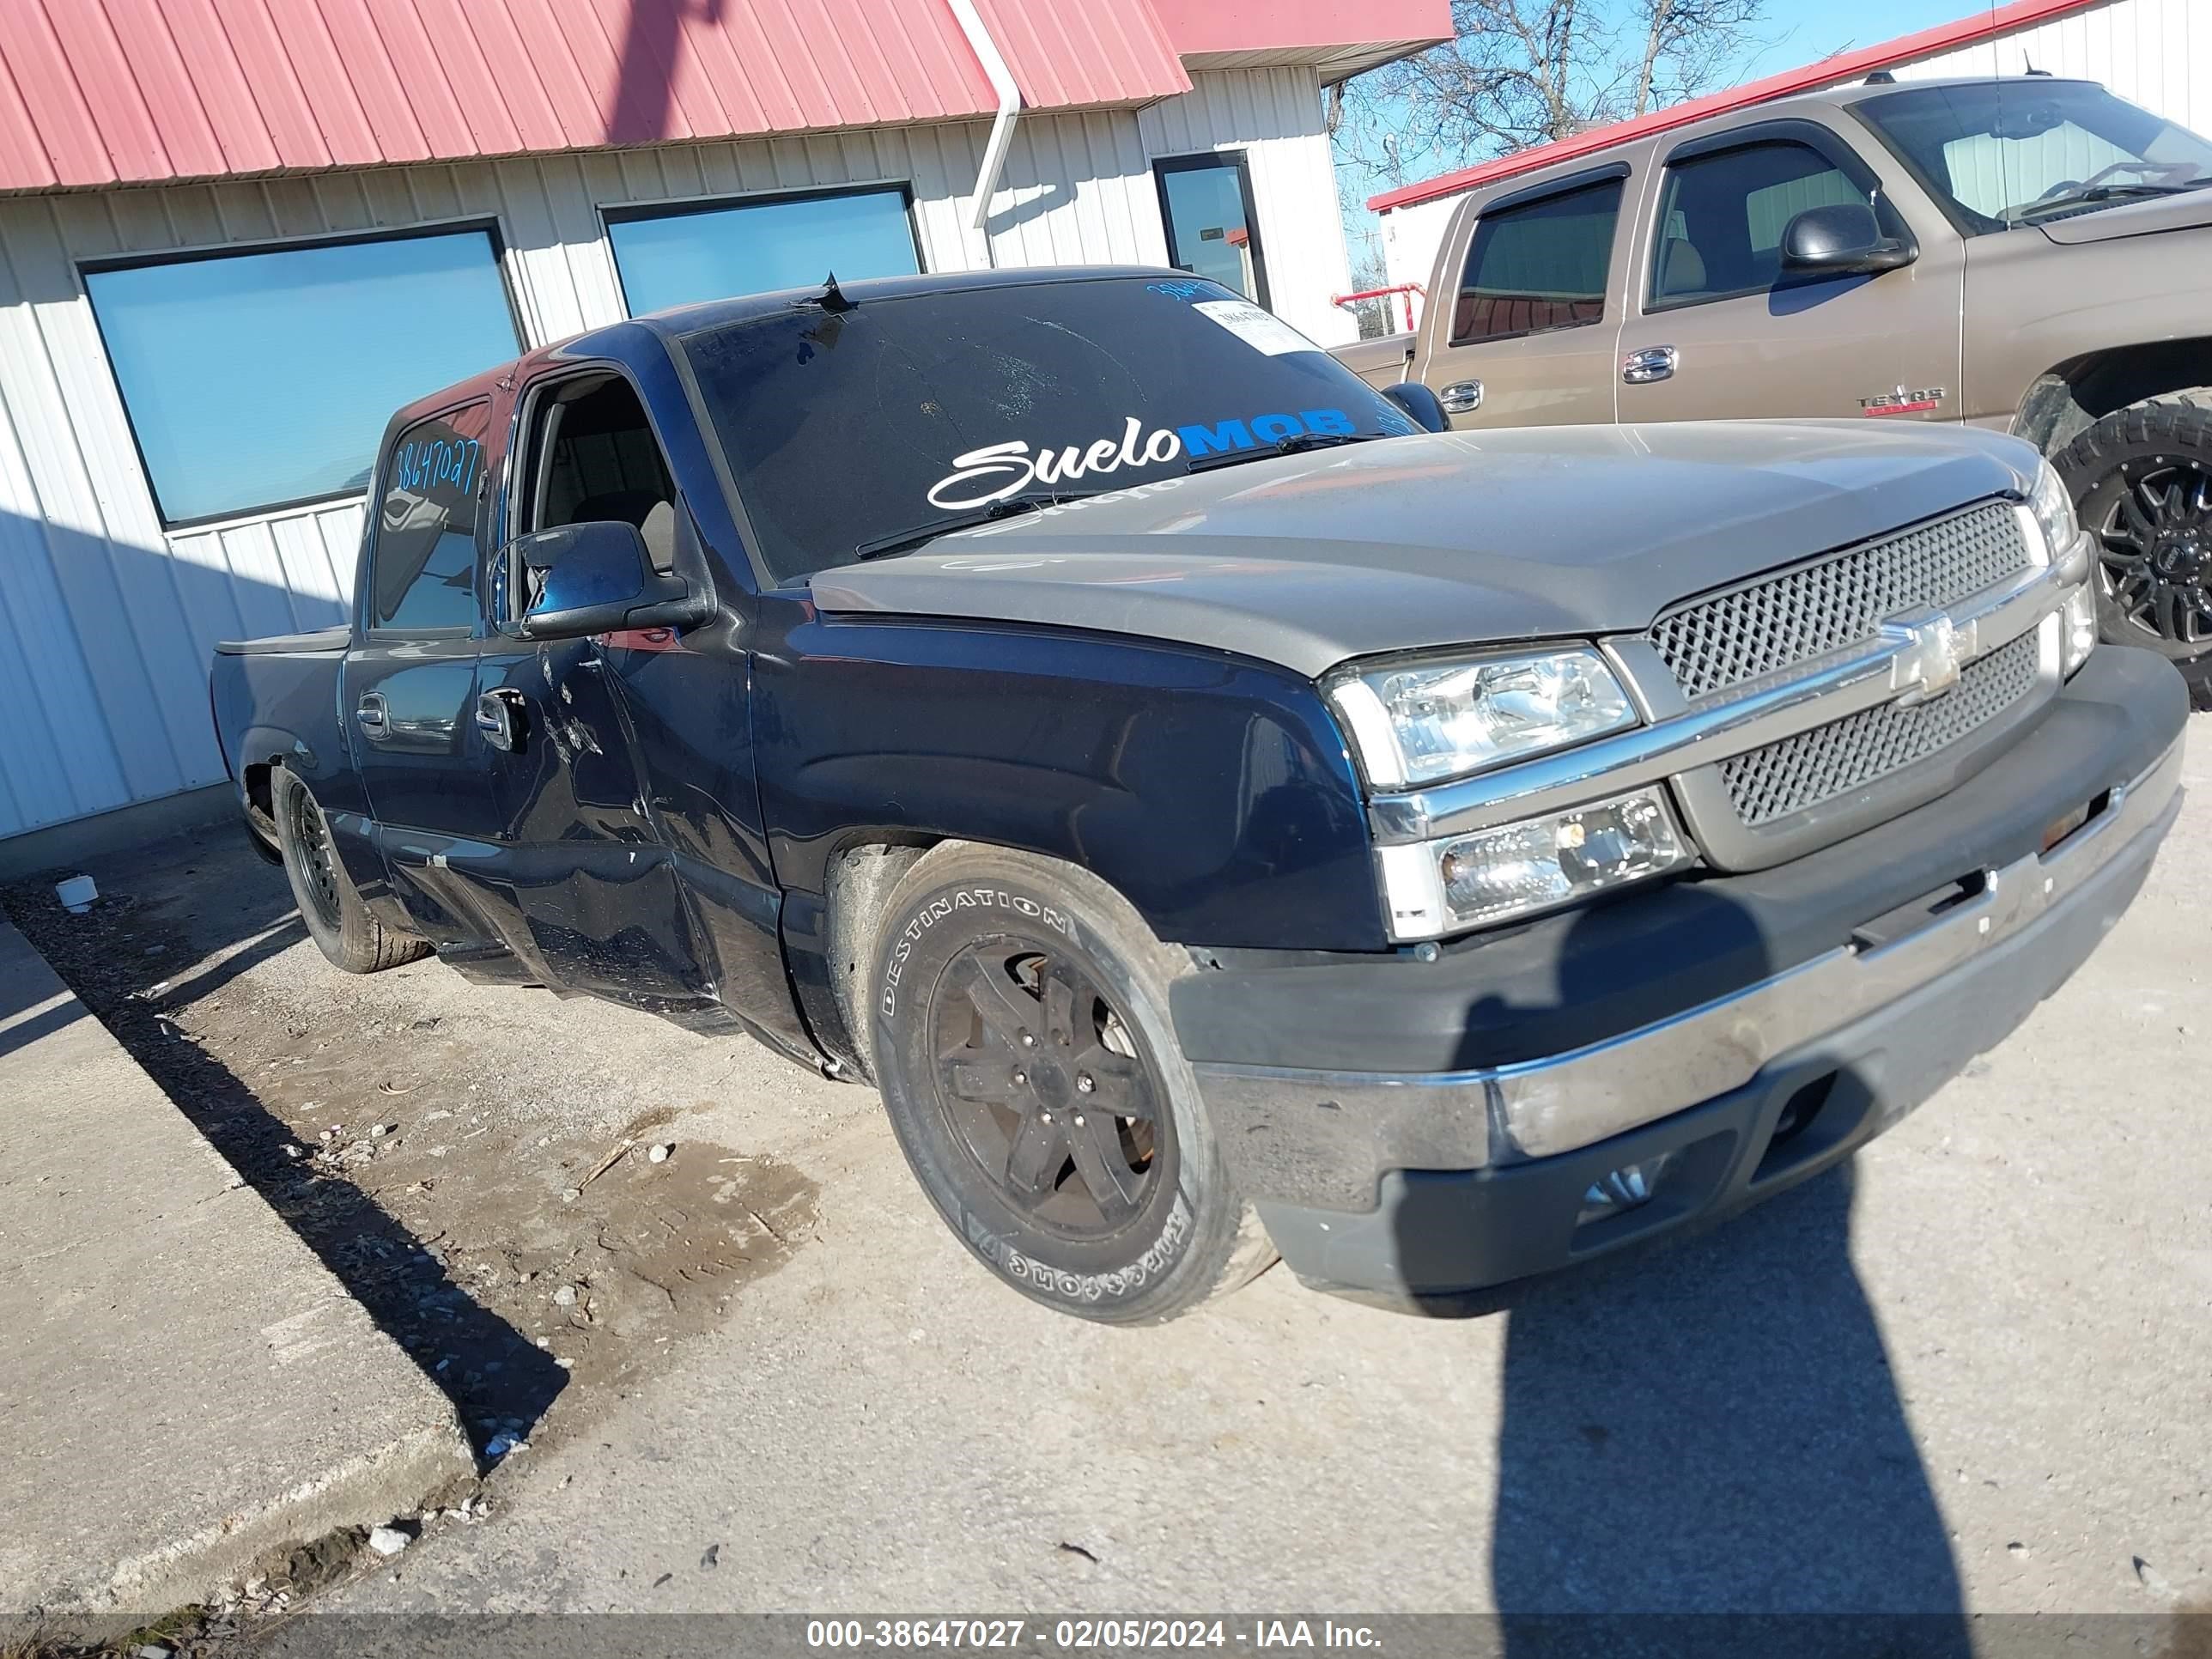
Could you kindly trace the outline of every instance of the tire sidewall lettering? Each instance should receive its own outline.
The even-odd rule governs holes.
[[[1181,1260],[1194,1227],[1192,1213],[1180,1189],[1158,1236],[1128,1267],[1103,1273],[1079,1273],[1054,1267],[1024,1253],[1010,1239],[995,1231],[971,1211],[963,1212],[963,1230],[969,1245],[1015,1283],[1052,1292],[1068,1301],[1091,1303],[1129,1298],[1166,1276]]]
[[[1001,887],[965,886],[932,896],[919,906],[899,931],[884,965],[878,1001],[878,1014],[886,1022],[896,1016],[902,984],[912,955],[935,925],[963,910],[995,909],[1042,923],[1073,942],[1079,938],[1071,918],[1061,909]]]

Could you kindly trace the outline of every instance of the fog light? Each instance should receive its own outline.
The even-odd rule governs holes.
[[[2092,586],[2086,581],[2068,592],[2060,615],[2060,664],[2062,678],[2071,677],[2087,659],[2098,642],[2099,626]]]
[[[1652,1158],[1624,1165],[1607,1172],[1586,1190],[1576,1224],[1579,1226],[1620,1214],[1650,1201],[1664,1171],[1674,1160],[1675,1154],[1670,1152]]]
[[[1691,857],[1658,791],[1647,789],[1600,803],[1453,840],[1443,845],[1437,865],[1445,907],[1454,921],[1465,926],[1546,908],[1670,869]]]

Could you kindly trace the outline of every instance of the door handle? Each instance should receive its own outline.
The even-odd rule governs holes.
[[[389,725],[386,701],[381,693],[373,691],[363,695],[359,701],[356,711],[356,723],[364,734],[373,739],[383,737],[388,730]]]
[[[507,754],[520,749],[522,740],[524,701],[520,693],[502,687],[480,695],[476,707],[475,721],[489,747]]]
[[[1679,365],[1680,353],[1673,346],[1659,346],[1633,351],[1625,356],[1622,364],[1622,379],[1625,383],[1633,385],[1647,384],[1671,379]]]
[[[1472,413],[1480,409],[1484,394],[1482,384],[1479,380],[1467,380],[1449,384],[1440,389],[1437,395],[1440,405],[1448,413]]]

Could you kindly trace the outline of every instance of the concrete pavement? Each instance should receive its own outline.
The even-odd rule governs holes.
[[[60,1627],[159,1614],[204,1595],[265,1550],[392,1518],[475,1471],[451,1404],[376,1327],[302,1242],[229,1167],[11,927],[0,921],[0,1615],[40,1613]]]

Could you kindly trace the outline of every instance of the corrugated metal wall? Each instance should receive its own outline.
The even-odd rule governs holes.
[[[2059,76],[2097,80],[2118,94],[2201,133],[2212,134],[2212,8],[2201,0],[2115,0],[2111,5],[2081,11],[1996,40],[1923,61],[1894,71],[1901,80],[1958,76],[2021,75],[2030,66]]]
[[[979,123],[0,200],[0,837],[219,781],[224,774],[206,709],[205,664],[216,640],[323,626],[344,618],[362,514],[352,501],[164,534],[149,495],[76,269],[86,259],[450,222],[495,221],[509,288],[532,345],[620,319],[623,307],[600,207],[874,180],[910,183],[925,264],[933,270],[1081,262],[1164,262],[1164,241],[1149,162],[1155,156],[1230,146],[1248,150],[1276,306],[1289,321],[1330,343],[1352,336],[1348,319],[1327,301],[1349,285],[1316,74],[1308,68],[1198,75],[1194,92],[1141,111],[1024,118],[987,233],[969,229],[964,211],[988,127]]]

